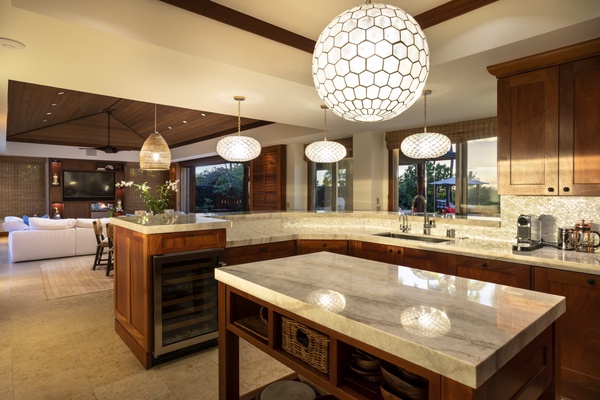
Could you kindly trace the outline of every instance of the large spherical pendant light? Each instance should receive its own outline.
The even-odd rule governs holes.
[[[242,96],[235,96],[234,98],[238,103],[238,131],[236,136],[230,136],[222,138],[217,144],[216,150],[218,154],[226,160],[232,162],[242,162],[249,161],[259,156],[261,151],[261,146],[259,142],[251,137],[241,136],[241,108],[240,103],[246,99]]]
[[[449,151],[451,144],[451,140],[446,136],[439,133],[427,132],[427,97],[432,91],[427,90],[423,92],[424,98],[424,132],[411,135],[404,139],[401,144],[401,151],[408,157],[415,159],[432,159],[443,156],[445,154]]]
[[[316,42],[312,63],[313,78],[316,89],[323,102],[336,114],[348,120],[362,122],[382,121],[391,119],[408,109],[419,97],[429,73],[429,50],[426,38],[420,27],[413,17],[397,7],[384,4],[372,4],[368,3],[350,9],[335,17],[323,31]]]
[[[154,105],[155,123],[155,129],[144,142],[140,152],[140,169],[143,170],[154,171],[169,170],[171,162],[171,154],[168,145],[163,137],[157,132],[156,125],[156,104]]]
[[[327,106],[323,105],[320,107],[324,110],[324,140],[311,143],[305,148],[305,154],[308,159],[316,163],[333,163],[342,160],[347,154],[346,148],[340,143],[332,141],[328,141],[326,137],[327,131]]]

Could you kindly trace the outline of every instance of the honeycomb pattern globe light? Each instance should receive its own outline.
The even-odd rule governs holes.
[[[368,3],[350,9],[335,17],[320,35],[316,43],[312,61],[313,80],[319,96],[328,107],[337,115],[351,121],[368,122],[388,120],[407,110],[419,97],[427,79],[429,71],[429,50],[426,38],[420,27],[413,17],[397,7],[383,4],[372,4]]]
[[[346,156],[347,152],[346,148],[340,143],[327,140],[326,136],[327,132],[327,106],[323,105],[321,107],[324,111],[324,123],[325,127],[324,134],[324,140],[314,142],[308,145],[305,150],[305,154],[308,159],[316,163],[334,163],[340,161]]]
[[[236,136],[230,136],[222,138],[217,144],[216,150],[219,155],[226,160],[232,162],[242,162],[249,161],[259,156],[261,152],[261,145],[256,139],[245,136],[241,136],[241,118],[240,107],[241,101],[245,101],[245,97],[241,96],[235,96],[234,100],[238,101],[238,131]]]
[[[431,132],[427,132],[427,96],[432,93],[429,89],[423,92],[424,100],[424,132],[411,135],[407,137],[402,141],[400,149],[407,157],[414,159],[432,159],[443,156],[445,154],[449,151],[451,144],[451,140],[443,134]]]

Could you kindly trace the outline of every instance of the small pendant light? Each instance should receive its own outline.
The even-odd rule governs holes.
[[[346,156],[347,152],[345,147],[340,143],[333,141],[327,141],[326,135],[327,133],[327,112],[328,108],[325,104],[320,106],[324,111],[324,140],[311,143],[306,147],[305,152],[306,157],[310,160],[317,163],[331,163],[338,162]]]
[[[171,154],[168,145],[162,136],[157,132],[156,125],[156,105],[155,103],[154,108],[155,119],[154,124],[155,128],[153,133],[147,138],[142,147],[140,153],[140,169],[145,170],[152,171],[169,170],[171,162]]]
[[[451,144],[450,138],[440,133],[427,132],[427,96],[432,93],[430,90],[423,91],[424,101],[424,132],[411,135],[405,138],[401,144],[401,151],[408,157],[415,159],[432,159],[443,156],[445,154],[449,151]]]
[[[251,137],[241,136],[241,101],[245,100],[245,96],[235,96],[234,98],[238,103],[238,129],[237,136],[228,136],[221,139],[217,144],[216,150],[219,155],[226,160],[232,162],[242,162],[249,161],[259,156],[261,151],[261,146],[259,142]]]

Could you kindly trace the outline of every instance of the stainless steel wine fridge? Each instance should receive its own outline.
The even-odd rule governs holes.
[[[214,272],[223,256],[223,249],[211,249],[153,256],[154,292],[154,358],[159,356],[218,338],[217,296],[217,283],[214,277]]]

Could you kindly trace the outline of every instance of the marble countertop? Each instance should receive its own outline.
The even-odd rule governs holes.
[[[162,214],[150,216],[137,216],[113,218],[110,220],[112,224],[145,234],[153,234],[214,229],[224,229],[231,226],[231,222],[223,219],[208,217],[198,214]]]
[[[227,229],[227,247],[233,247],[289,240],[354,240],[447,253],[523,264],[600,275],[600,254],[571,251],[562,251],[552,247],[545,247],[529,252],[512,250],[512,243],[503,241],[462,238],[456,238],[443,243],[428,243],[416,240],[407,240],[378,236],[374,234],[385,232],[385,229],[354,229],[350,227],[332,227],[332,229],[296,229],[292,231],[284,229],[263,228],[259,225],[241,229]]]
[[[564,297],[461,278],[325,252],[311,254],[221,268],[214,272],[217,280],[298,315],[476,389],[535,337],[554,322],[566,309]]]

